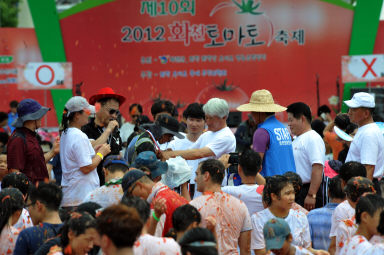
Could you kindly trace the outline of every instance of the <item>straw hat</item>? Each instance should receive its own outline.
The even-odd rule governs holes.
[[[275,103],[271,93],[267,90],[263,89],[264,90],[258,90],[253,92],[249,103],[241,105],[237,108],[238,111],[245,112],[282,112],[286,110],[288,108],[279,105]]]

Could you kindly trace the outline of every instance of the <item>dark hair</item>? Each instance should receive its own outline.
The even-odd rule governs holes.
[[[193,206],[189,204],[186,204],[179,207],[173,212],[172,219],[173,228],[178,232],[185,231],[193,222],[197,222],[199,225],[201,221],[201,215],[197,209]]]
[[[1,183],[1,189],[2,189],[10,187],[16,188],[21,191],[25,198],[27,196],[30,186],[32,186],[32,185],[27,176],[24,174],[20,172],[15,172],[5,175]]]
[[[0,195],[0,232],[3,230],[4,226],[8,223],[9,219],[13,214],[14,213],[19,210],[22,210],[24,206],[24,199],[22,194],[18,189],[14,188],[6,188],[1,190]]]
[[[98,210],[103,208],[102,207],[99,203],[88,201],[90,202],[85,202],[79,205],[75,210],[76,212],[83,213],[85,212],[90,214],[91,216],[95,218]]]
[[[54,183],[47,183],[42,182],[38,183],[37,187],[33,186],[31,186],[29,197],[32,203],[35,203],[37,200],[44,204],[48,210],[54,211],[58,211],[60,206],[63,195],[62,191],[59,186],[58,186]]]
[[[319,107],[317,111],[317,115],[319,116],[323,113],[331,113],[331,109],[326,105],[323,105]]]
[[[139,214],[143,223],[144,224],[145,224],[150,216],[150,207],[149,203],[145,200],[141,199],[140,197],[132,196],[127,196],[125,195],[122,197],[121,204],[125,205],[129,207],[135,208]]]
[[[359,176],[366,177],[367,175],[366,169],[364,165],[358,162],[354,161],[350,161],[346,163],[345,163],[340,167],[339,174],[340,178],[346,183],[353,177],[357,177]]]
[[[69,218],[63,225],[60,232],[61,234],[61,241],[62,247],[66,247],[69,243],[69,240],[68,235],[70,229],[76,236],[83,234],[84,234],[87,229],[92,228],[96,228],[96,222],[94,218],[89,213],[85,212],[73,212]]]
[[[302,180],[300,176],[297,173],[290,171],[287,172],[282,175],[286,177],[287,177],[290,183],[292,183],[293,186],[295,191],[295,195],[297,196],[302,188],[303,186]]]
[[[114,173],[118,171],[124,172],[124,173],[128,171],[129,167],[125,166],[127,165],[117,163],[114,163],[107,165],[106,170],[107,168],[109,172]]]
[[[8,114],[4,112],[0,112],[0,122],[4,121],[4,120],[8,119]]]
[[[61,121],[62,130],[65,134],[69,126],[69,122],[73,121],[74,117],[75,117],[76,113],[82,114],[83,112],[83,110],[81,110],[77,112],[69,112],[69,116],[68,113],[68,109],[64,108],[63,114],[62,117],[62,123]]]
[[[9,137],[9,135],[5,132],[0,132],[0,142],[4,144],[5,145],[7,144]]]
[[[245,149],[241,154],[239,158],[239,164],[241,167],[245,176],[256,176],[259,171],[261,167],[261,163],[262,161],[260,156],[258,152],[254,152],[256,151],[249,149]]]
[[[103,106],[108,102],[112,100],[118,102],[120,106],[120,102],[117,98],[113,97],[106,97],[102,98],[96,101],[99,103],[100,103],[101,106]]]
[[[129,112],[131,112],[134,107],[137,107],[138,110],[142,115],[143,111],[143,110],[141,105],[137,103],[134,103],[130,105],[129,108]]]
[[[11,101],[9,105],[11,109],[12,108],[17,108],[18,106],[18,101],[14,100],[12,101]]]
[[[158,101],[154,102],[151,108],[151,113],[154,119],[157,114],[162,112],[166,112],[173,116],[175,112],[175,107],[173,103],[171,101],[167,100],[156,100]]]
[[[367,178],[363,177],[352,177],[347,183],[345,187],[344,186],[344,191],[347,197],[353,202],[357,202],[364,193],[368,193],[375,192],[374,186],[372,182],[372,181]]]
[[[97,219],[97,229],[101,235],[105,235],[112,240],[113,244],[118,248],[128,247],[132,247],[134,243],[141,233],[142,227],[143,229],[143,224],[138,213],[135,208],[130,208],[124,205],[120,204],[111,206],[102,211],[101,215]]]
[[[275,194],[279,199],[281,195],[281,191],[284,190],[282,189],[291,183],[287,177],[280,175],[275,175],[270,177],[266,178],[266,183],[263,192],[263,201],[267,204],[268,208],[272,203],[271,193]]]
[[[352,134],[357,128],[358,130],[358,125],[354,123],[351,122],[346,128],[345,131],[347,134]]]
[[[216,241],[212,233],[208,229],[204,228],[193,228],[185,233],[184,236],[180,239],[179,243],[181,247],[182,254],[185,255],[189,252],[193,255],[217,255],[218,253],[215,245]]]
[[[190,118],[201,119],[205,119],[205,114],[202,108],[202,105],[198,103],[191,103],[193,104],[189,104],[185,110],[184,109],[183,116],[186,119]]]
[[[201,162],[200,165],[200,173],[203,174],[206,172],[209,172],[212,182],[217,184],[221,184],[223,180],[225,172],[225,168],[222,162],[216,159],[208,159],[206,160]]]
[[[346,130],[347,126],[351,123],[348,114],[342,113],[340,113],[335,117],[334,122],[335,126],[343,130]]]
[[[334,176],[333,178],[329,179],[328,188],[329,197],[333,199],[345,199],[345,194],[341,187],[341,178],[338,176]]]
[[[379,224],[377,228],[377,230],[380,235],[384,235],[384,211],[382,211],[380,215],[380,220]]]
[[[368,194],[366,195],[361,197],[357,203],[355,210],[355,213],[356,223],[359,224],[361,223],[361,215],[363,212],[367,212],[370,216],[374,215],[376,211],[384,209],[384,198],[380,197],[379,195],[373,194]]]
[[[302,102],[297,102],[292,104],[291,104],[288,106],[286,111],[294,116],[294,118],[298,119],[302,117],[303,115],[307,119],[308,123],[311,123],[312,120],[311,111],[309,107],[309,106]]]

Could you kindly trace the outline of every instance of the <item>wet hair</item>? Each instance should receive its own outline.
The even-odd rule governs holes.
[[[293,186],[295,191],[295,195],[297,196],[302,188],[303,186],[302,180],[300,176],[297,173],[290,171],[287,172],[282,175],[286,177],[287,177],[290,183],[292,183]]]
[[[74,120],[74,118],[77,113],[82,114],[83,112],[83,110],[81,110],[77,112],[69,112],[69,115],[68,113],[68,109],[64,108],[63,114],[62,116],[62,120],[61,124],[63,132],[66,133],[67,130],[69,126],[69,123]]]
[[[197,209],[193,206],[189,204],[185,204],[185,205],[179,207],[173,212],[172,219],[173,228],[178,232],[185,231],[193,222],[197,222],[199,225],[201,221],[201,215]]]
[[[220,118],[228,117],[229,113],[229,107],[227,101],[223,99],[219,98],[211,98],[203,107],[203,111],[204,111],[206,115],[215,116],[219,117]]]
[[[367,175],[366,169],[364,165],[358,162],[354,161],[350,161],[346,163],[345,163],[340,167],[339,174],[340,178],[346,183],[353,177],[361,176],[362,177],[366,177]]]
[[[54,183],[46,183],[42,182],[37,185],[37,187],[33,186],[32,185],[30,190],[29,197],[29,198],[32,203],[39,201],[45,205],[48,210],[54,211],[58,211],[62,200],[63,195],[62,191],[59,186]]]
[[[173,116],[175,112],[175,107],[173,103],[171,101],[167,100],[156,100],[158,101],[154,102],[151,108],[151,113],[154,119],[155,119],[156,115],[162,112],[166,112]]]
[[[150,207],[149,203],[145,200],[141,199],[140,197],[132,196],[127,196],[125,195],[122,197],[121,204],[125,205],[129,207],[135,208],[139,214],[144,225],[147,222],[150,216]]]
[[[106,98],[102,98],[96,101],[99,103],[100,103],[101,106],[103,106],[108,102],[112,100],[115,101],[120,104],[120,103],[118,99],[114,97],[104,97]]]
[[[335,199],[345,199],[345,195],[346,196],[342,188],[341,187],[341,178],[338,176],[336,176],[330,179],[329,178],[328,189],[328,193],[330,198]]]
[[[311,111],[309,107],[309,106],[302,102],[299,102],[291,104],[287,107],[287,113],[291,113],[294,117],[294,118],[298,119],[302,117],[303,116],[307,119],[308,123],[311,123],[312,120]]]
[[[268,207],[272,205],[272,200],[271,193],[275,194],[279,199],[281,195],[281,191],[284,190],[282,189],[291,183],[287,177],[280,175],[275,175],[270,177],[266,178],[266,183],[263,192],[263,200],[266,204]]]
[[[85,202],[79,205],[75,210],[76,212],[83,213],[85,212],[90,214],[91,216],[95,218],[98,210],[103,208],[102,207],[99,203],[88,201],[90,202]]]
[[[250,149],[247,149],[242,152],[239,158],[239,165],[240,165],[245,176],[256,176],[259,171],[261,167],[261,163],[262,161],[260,155],[256,152]]]
[[[380,220],[379,224],[377,228],[377,230],[380,235],[384,235],[384,211],[382,211],[380,215]]]
[[[134,103],[130,105],[129,108],[129,112],[131,112],[134,107],[136,107],[138,111],[142,114],[143,112],[142,106],[141,105],[137,103]]]
[[[70,230],[77,236],[84,234],[87,229],[92,228],[96,228],[96,222],[94,218],[89,213],[85,212],[72,212],[70,217],[66,221],[61,229],[60,234],[61,241],[62,247],[66,247],[69,243],[69,241],[68,234]]]
[[[375,192],[374,186],[372,182],[372,181],[367,178],[363,177],[352,177],[347,183],[345,187],[344,186],[344,191],[347,197],[353,202],[357,202],[361,196],[365,193],[368,193]]]
[[[190,118],[201,119],[205,119],[205,113],[204,113],[202,105],[198,103],[191,103],[193,104],[189,104],[185,110],[184,109],[183,116],[186,119]]]
[[[0,112],[0,122],[4,121],[4,120],[8,119],[8,114],[4,112]]]
[[[10,187],[16,188],[21,191],[25,198],[28,194],[28,192],[32,183],[31,183],[26,175],[20,172],[14,172],[9,174],[5,175],[1,183],[1,189],[7,188]]]
[[[181,247],[182,253],[184,255],[188,252],[192,255],[217,255],[218,253],[216,246],[216,241],[212,233],[208,229],[204,228],[193,228],[185,233],[183,237],[180,239],[179,243]]]
[[[14,100],[12,100],[9,105],[11,109],[12,108],[17,108],[18,106],[18,101]]]
[[[129,167],[125,166],[127,165],[116,163],[111,163],[113,164],[109,164],[106,168],[110,173],[114,173],[119,171],[124,172],[124,173],[128,171]]]
[[[100,235],[105,235],[112,240],[113,244],[118,248],[131,247],[135,244],[134,243],[141,233],[143,227],[143,223],[136,209],[128,207],[124,205],[120,204],[111,206],[102,211],[100,215],[97,219],[97,229]]]
[[[384,208],[384,198],[380,197],[379,195],[373,194],[368,194],[366,195],[361,197],[357,203],[355,210],[355,213],[356,223],[359,224],[361,223],[361,215],[363,212],[367,212],[370,216],[372,216],[379,210],[383,210]]]
[[[221,184],[223,180],[225,172],[225,168],[222,162],[216,159],[208,159],[206,160],[201,162],[200,165],[200,173],[203,174],[206,172],[209,172],[212,182],[217,184]]]
[[[351,123],[348,114],[342,113],[340,113],[335,117],[334,122],[335,126],[343,130],[346,130],[347,126]]]
[[[2,231],[4,227],[8,222],[10,218],[16,211],[21,210],[23,209],[24,205],[24,199],[22,194],[18,189],[14,188],[6,188],[1,190],[0,195],[0,232]]]
[[[326,105],[323,105],[319,107],[317,111],[317,115],[319,116],[323,113],[331,113],[331,109]]]

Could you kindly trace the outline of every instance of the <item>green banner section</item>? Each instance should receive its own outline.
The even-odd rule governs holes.
[[[354,9],[353,5],[345,2],[341,0],[321,0],[321,1],[330,3],[344,8],[352,10]]]
[[[379,24],[380,14],[383,2],[382,0],[357,0],[357,3],[355,7],[354,17],[350,45],[349,55],[357,55],[372,54],[374,47],[376,39],[377,32]],[[366,87],[366,83],[345,83],[344,86],[343,97],[343,101],[351,98],[350,88],[359,88]],[[346,112],[348,108],[343,102],[342,107],[342,112]]]
[[[67,10],[66,10],[59,14],[59,18],[62,19],[64,18],[75,14],[104,4],[115,1],[116,0],[88,0],[78,4]]]
[[[54,0],[28,0],[28,2],[32,17],[38,42],[41,50],[42,58],[44,62],[66,62],[65,52],[61,32],[59,21],[56,8],[56,4]],[[62,116],[62,111],[66,102],[72,95],[72,89],[57,89],[55,90],[50,90],[55,109],[56,115],[59,123],[61,122]]]

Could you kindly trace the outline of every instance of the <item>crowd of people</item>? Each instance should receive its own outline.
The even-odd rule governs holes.
[[[286,107],[277,104],[268,90],[258,90],[252,93],[249,103],[241,105],[236,110],[248,113],[248,118],[235,130],[226,126],[230,108],[224,99],[212,98],[203,105],[197,102],[188,105],[180,117],[174,103],[167,100],[157,100],[151,107],[152,121],[144,115],[141,104],[133,103],[129,106],[130,119],[126,123],[119,112],[127,99],[107,86],[88,99],[76,95],[66,102],[59,128],[59,136],[49,141],[40,138],[41,120],[50,109],[31,99],[10,102],[10,114],[0,112],[0,255],[48,254],[52,255],[117,254],[199,255],[266,254],[289,255],[315,254],[358,255],[384,254],[384,200],[383,196],[384,148],[383,133],[373,118],[375,103],[374,96],[363,92],[355,93],[351,99],[343,102],[349,107],[348,114],[338,113],[334,119],[328,106],[320,106],[315,119],[309,106],[302,102],[294,102]],[[275,113],[285,113],[289,119],[287,125],[279,120]]]

